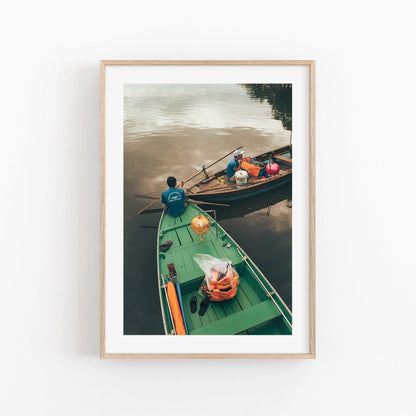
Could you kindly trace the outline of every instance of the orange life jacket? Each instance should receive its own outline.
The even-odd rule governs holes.
[[[249,160],[251,160],[251,158],[244,158],[241,163],[240,165],[242,169],[246,170],[249,174],[251,176],[258,177],[260,172],[261,168],[253,165],[249,163]]]

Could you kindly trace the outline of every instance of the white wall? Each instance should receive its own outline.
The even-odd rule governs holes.
[[[10,415],[214,414],[222,414],[341,415],[415,415],[414,387],[416,337],[414,331],[414,294],[416,287],[414,159],[416,152],[414,121],[416,84],[415,79],[414,18],[410,1],[254,1],[84,1],[26,1],[3,4],[0,20],[1,64],[0,90],[1,138],[0,169],[1,186],[0,229],[1,258],[0,325],[0,414]],[[317,361],[99,361],[99,59],[317,59]]]

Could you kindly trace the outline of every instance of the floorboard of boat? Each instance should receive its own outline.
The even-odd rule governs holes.
[[[237,334],[261,323],[273,319],[281,314],[270,299],[268,299],[247,309],[236,311],[225,318],[213,322],[198,329],[194,329],[190,334],[197,335],[214,335]],[[233,305],[232,301],[222,303],[230,303],[230,305],[233,309],[237,308],[236,301]]]

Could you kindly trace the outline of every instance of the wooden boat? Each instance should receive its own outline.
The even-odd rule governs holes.
[[[167,335],[175,334],[171,308],[168,301],[166,289],[166,280],[169,276],[168,264],[174,264],[181,292],[185,319],[190,335],[292,335],[292,314],[277,292],[259,269],[235,241],[231,237],[213,218],[193,204],[189,204],[184,213],[179,217],[174,218],[163,212],[159,225],[157,254],[158,258],[158,277],[161,308],[165,331]],[[204,273],[193,259],[196,253],[208,254],[217,258],[228,258],[240,276],[240,282],[236,296],[232,299],[220,302],[210,302],[207,311],[202,317],[198,312],[202,297],[197,293],[204,278]],[[191,220],[202,212],[208,218],[212,227],[202,240],[190,228]],[[198,297],[197,311],[192,314],[190,308],[190,299],[194,296]],[[166,240],[171,240],[174,244],[165,252],[160,251],[160,247]]]
[[[266,179],[261,179],[249,177],[246,185],[239,187],[236,184],[228,182],[226,176],[226,169],[221,170],[186,189],[190,198],[194,198],[203,201],[214,201],[219,202],[232,201],[257,195],[292,181],[292,151],[290,146],[286,146],[259,155],[253,158],[258,162],[269,163],[274,161],[278,163],[280,167],[279,174],[270,177]]]

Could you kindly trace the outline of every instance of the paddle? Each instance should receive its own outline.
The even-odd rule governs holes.
[[[188,201],[196,204],[202,204],[218,206],[231,206],[228,204],[215,203],[209,202],[199,201],[191,199],[188,199]]]
[[[133,197],[140,198],[156,199],[160,199],[162,197],[158,196],[151,195],[145,194],[141,194],[137,193],[133,195],[135,196]]]
[[[203,172],[207,169],[220,161],[231,154],[235,151],[243,147],[241,146],[240,146],[228,153],[214,162],[209,165],[210,166],[204,167],[199,171],[184,181],[183,183],[185,183],[192,179],[199,174]]]
[[[150,207],[157,203],[160,199],[158,197],[157,199],[153,201],[149,204],[140,210],[135,213],[135,214],[128,217],[125,219],[131,219],[136,216],[139,215],[145,211]],[[187,201],[197,204],[201,204],[219,206],[223,206],[227,207],[231,206],[227,204],[216,203],[200,201],[190,199]],[[150,198],[154,198],[152,197],[147,197]],[[157,211],[159,210],[154,210]]]
[[[124,219],[129,220],[133,218],[138,215],[139,215],[146,210],[158,202],[158,198],[157,200],[153,201],[140,210],[136,212],[136,213],[129,216]]]
[[[145,210],[158,202],[159,202],[159,197],[158,199],[153,201],[149,204],[143,208],[141,210],[137,211],[135,215],[141,215],[139,214]]]
[[[142,212],[143,211],[152,205],[159,200],[160,200],[160,197],[148,195],[140,194],[134,194],[135,197],[140,198],[154,199],[155,201],[150,204],[144,208],[143,208]],[[216,203],[200,201],[192,199],[188,199],[188,201],[197,204],[215,205],[220,206],[230,206],[227,204]],[[139,212],[135,214],[138,215],[139,215],[140,211]]]
[[[209,192],[221,189],[227,190],[227,188],[224,188],[223,184],[215,186],[208,188],[198,191],[195,192],[196,194],[201,193],[209,193]],[[235,184],[228,184],[228,188],[229,187],[231,186],[231,190],[234,186],[236,185]]]

